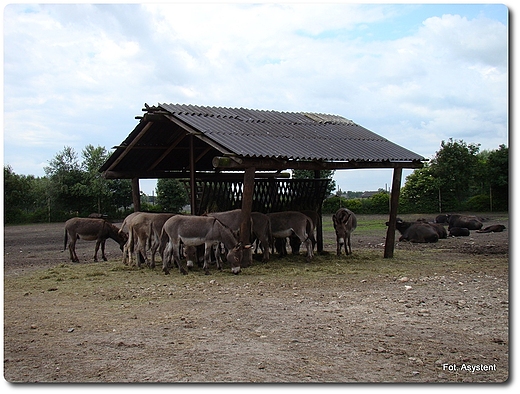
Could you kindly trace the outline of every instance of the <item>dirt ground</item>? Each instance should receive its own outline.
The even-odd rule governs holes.
[[[107,240],[107,263],[92,263],[94,242],[77,241],[77,250],[81,263],[70,263],[67,251],[63,252],[63,223],[4,227],[4,378],[10,382],[387,382],[505,382],[509,377],[509,224],[506,214],[487,215],[484,225],[505,224],[505,232],[444,239],[433,245],[397,243],[394,259],[382,259],[385,237],[385,229],[362,228],[364,222],[373,221],[373,216],[358,217],[358,229],[352,234],[354,255],[336,259],[333,230],[325,217],[325,254],[308,263],[298,261],[299,256],[291,257],[281,275],[276,273],[280,266],[257,262],[236,276],[227,271],[206,276],[194,271],[184,277],[174,270],[168,277],[156,269],[123,269],[118,244]]]

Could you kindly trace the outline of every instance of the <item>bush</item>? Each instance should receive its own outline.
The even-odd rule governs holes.
[[[464,210],[468,211],[481,212],[489,212],[490,210],[490,202],[489,195],[481,194],[470,198],[465,202],[464,206]]]
[[[340,208],[346,208],[357,214],[389,214],[389,194],[385,192],[380,192],[369,198],[360,199],[362,198],[347,199],[342,197],[336,196],[331,197],[324,201],[322,208],[322,213],[333,214]]]
[[[322,213],[327,214],[332,214],[336,212],[339,208],[347,206],[346,205],[347,199],[338,196],[334,196],[327,199],[323,202],[322,209]]]

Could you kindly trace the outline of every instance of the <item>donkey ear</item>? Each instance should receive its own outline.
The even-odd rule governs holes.
[[[246,245],[244,245],[244,249],[249,249],[253,246],[250,244]]]

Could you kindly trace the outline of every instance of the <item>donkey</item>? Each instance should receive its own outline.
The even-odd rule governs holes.
[[[315,235],[315,230],[321,221],[321,217],[316,211],[308,210],[299,211],[304,214],[310,218],[313,226],[311,231],[308,237],[312,240],[313,249],[317,242]],[[294,236],[289,237],[289,243],[291,247],[293,254],[299,254],[300,248],[301,243],[298,237]],[[284,241],[276,246],[281,247],[282,251],[285,250],[285,254],[287,254],[286,249],[286,244],[285,240],[281,240]]]
[[[137,249],[136,253],[137,265],[140,267],[143,261],[151,268],[155,268],[155,255],[158,249],[160,254],[162,254],[164,246],[161,242],[160,236],[163,224],[175,214],[171,213],[160,213],[136,212],[127,216],[124,221],[120,231],[126,226],[129,232],[129,236],[127,244],[125,245],[123,262],[132,264],[132,255],[134,252],[135,243],[137,242]],[[147,249],[151,249],[151,262],[147,256]]]
[[[296,211],[288,211],[284,212],[268,213],[271,224],[272,237],[276,238],[282,238],[284,239],[288,237],[295,236],[299,239],[299,241],[305,245],[307,249],[307,261],[310,261],[313,257],[312,233],[313,229],[313,224],[310,218],[304,214]]]
[[[332,216],[333,224],[335,229],[337,242],[337,255],[340,256],[343,245],[344,246],[346,255],[352,254],[351,243],[351,233],[356,229],[357,225],[357,218],[353,212],[346,208],[341,208]]]
[[[119,233],[119,228],[104,220],[105,219],[89,218],[82,218],[76,217],[68,220],[65,224],[64,251],[67,247],[67,242],[70,255],[71,262],[80,262],[75,250],[76,240],[82,238],[80,239],[91,241],[96,240],[94,259],[97,263],[97,254],[101,244],[102,257],[105,262],[107,259],[105,255],[105,243],[108,238],[110,238],[117,242],[122,250],[127,240],[126,234]]]
[[[165,248],[163,262],[163,272],[168,275],[171,265],[172,256],[174,261],[178,265],[179,269],[182,274],[187,274],[187,266],[181,262],[179,250],[180,241],[186,246],[192,246],[205,245],[204,264],[203,268],[206,274],[210,274],[209,269],[209,263],[211,250],[214,244],[222,242],[228,251],[227,260],[231,265],[231,270],[234,274],[238,274],[241,269],[240,264],[243,251],[242,245],[238,242],[233,233],[230,229],[222,224],[218,219],[208,216],[188,216],[178,215],[170,218],[164,224],[161,235],[161,239],[166,236],[168,237],[168,243]],[[217,259],[218,269],[222,268]]]
[[[250,232],[251,236],[250,243],[254,242],[255,238],[259,240],[263,250],[263,255],[262,262],[267,262],[269,259],[269,248],[271,236],[271,228],[270,221],[267,215],[259,212],[251,212],[251,227]],[[229,228],[236,234],[239,232],[242,220],[242,209],[235,209],[235,210],[220,212],[208,213],[207,216],[211,216],[216,218]]]

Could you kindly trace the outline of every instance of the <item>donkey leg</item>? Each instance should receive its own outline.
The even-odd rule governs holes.
[[[99,240],[96,240],[95,250],[94,257],[94,261],[96,262],[98,261],[97,256],[97,252],[98,254],[99,247],[101,243],[101,240],[97,239]]]
[[[165,274],[169,274],[170,264],[171,259],[172,255],[172,246],[171,242],[168,242],[165,247],[165,248],[163,252],[163,266],[162,270]]]
[[[101,242],[101,246],[102,256],[103,261],[107,261],[107,258],[105,254],[105,244],[106,240],[102,240]]]
[[[203,268],[205,272],[206,275],[210,275],[209,268],[209,262],[211,258],[211,251],[213,247],[213,244],[211,243],[206,243],[205,246],[204,263]],[[218,257],[217,259],[217,266],[219,266]]]
[[[158,247],[159,249],[159,244],[154,242],[151,248],[151,258],[150,262],[149,267],[153,269],[155,268],[155,255],[157,251]]]
[[[179,248],[179,244],[174,244],[172,248],[173,249],[174,261],[176,261],[178,265],[180,272],[185,275],[188,274],[188,271],[184,264],[182,262],[180,256]]]
[[[307,252],[307,258],[306,256],[307,261],[311,261],[311,260],[313,257],[313,247],[312,240],[309,238],[307,238],[304,242],[305,246],[306,244]]]
[[[79,262],[79,258],[77,256],[75,249],[76,240],[75,239],[71,239],[71,241],[69,244],[69,250],[72,263],[73,262]]]

